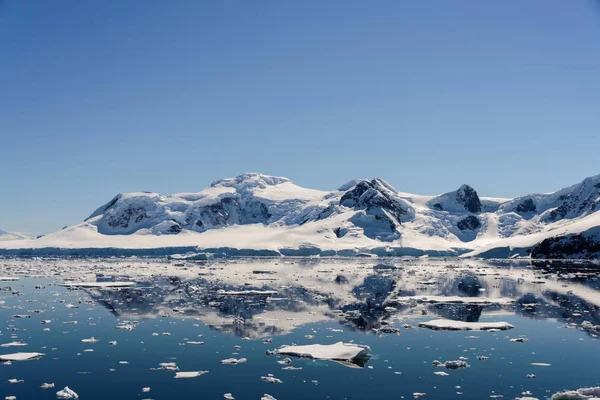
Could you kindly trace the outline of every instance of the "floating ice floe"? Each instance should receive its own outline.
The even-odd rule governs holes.
[[[248,360],[245,358],[236,359],[234,358],[229,358],[227,359],[221,360],[221,364],[230,364],[234,365],[237,364],[244,363]]]
[[[514,342],[521,343],[529,340],[526,338],[520,337],[518,338],[512,338],[511,337],[510,342]]]
[[[40,387],[40,389],[48,389],[53,388],[55,387],[54,383],[43,383]]]
[[[514,326],[506,322],[468,322],[443,319],[439,319],[426,322],[422,322],[417,326],[437,330],[506,330],[514,328]]]
[[[591,388],[582,388],[575,390],[569,390],[561,392],[556,393],[552,395],[551,400],[583,400],[600,398],[600,387],[593,387]]]
[[[57,398],[62,399],[78,399],[79,397],[77,393],[72,390],[67,386],[66,386],[61,390],[57,392]]]
[[[38,359],[45,355],[46,354],[34,352],[21,352],[19,353],[14,353],[10,354],[0,355],[0,361],[22,361]]]
[[[0,277],[0,281],[18,281],[19,279],[20,278],[14,277]]]
[[[440,367],[442,366],[448,369],[455,369],[466,368],[470,366],[464,361],[462,360],[454,360],[443,362],[438,361],[440,360],[435,360],[431,363],[436,367]]]
[[[329,345],[319,345],[321,344],[298,346],[284,346],[278,349],[274,350],[275,354],[287,355],[305,358],[309,358],[323,360],[346,361],[352,361],[364,358],[368,358],[371,350],[369,346],[363,345],[359,345],[348,343],[339,342]]]
[[[100,288],[123,287],[127,287],[135,285],[135,282],[70,282],[68,283],[64,283],[60,285],[66,287],[71,288],[75,287],[88,288]]]
[[[7,383],[8,382],[10,384],[15,384],[24,383],[24,380],[20,379],[16,379],[15,378],[11,379],[8,379]]]
[[[234,396],[230,393],[226,393],[223,395],[226,400],[235,400]]]
[[[443,376],[449,376],[449,374],[443,371],[437,371],[433,373],[436,375]]]
[[[11,343],[0,344],[0,347],[18,347],[27,346],[27,343],[21,342],[9,342]]]
[[[411,303],[415,302],[420,303],[443,304],[466,304],[489,305],[508,305],[514,303],[515,300],[508,298],[499,298],[477,297],[446,296],[406,296],[404,297],[398,297],[392,301],[400,303]]]
[[[273,290],[250,290],[234,291],[219,290],[218,289],[217,294],[222,295],[234,296],[243,295],[260,296],[267,295],[273,295],[278,294],[278,292]]]
[[[149,387],[143,387],[142,390],[142,392],[146,393],[150,391],[152,389]]]
[[[261,400],[277,400],[276,398],[268,394],[264,394],[262,398],[261,396]]]
[[[591,330],[595,331],[600,332],[600,325],[595,325],[588,321],[584,321],[581,325],[582,328],[584,329]]]
[[[533,366],[548,367],[549,367],[552,365],[548,363],[534,362],[530,364]]]
[[[86,343],[97,343],[99,340],[93,337],[86,339],[82,339],[81,342]]]
[[[176,372],[176,374],[174,378],[178,379],[185,378],[194,378],[208,373],[210,371],[190,371],[188,372]]]
[[[261,376],[261,379],[264,381],[268,383],[277,384],[283,383],[283,381],[279,379],[274,377],[272,374],[268,374],[267,376]]]

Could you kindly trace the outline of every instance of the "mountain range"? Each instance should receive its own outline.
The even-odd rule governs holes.
[[[453,256],[560,258],[596,258],[600,256],[600,174],[550,194],[532,194],[512,199],[480,197],[476,190],[467,184],[454,191],[435,196],[415,195],[398,191],[384,180],[377,178],[351,181],[332,191],[321,191],[300,187],[286,178],[248,172],[233,178],[218,180],[200,192],[168,195],[146,192],[119,194],[97,209],[82,223],[36,239],[0,241],[0,254],[25,255],[58,254],[93,255],[161,255],[185,253],[213,256]]]

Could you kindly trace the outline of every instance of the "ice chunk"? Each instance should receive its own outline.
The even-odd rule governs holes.
[[[27,343],[21,342],[11,342],[9,343],[1,344],[0,347],[16,347],[27,346]]]
[[[274,350],[275,354],[287,355],[299,357],[323,360],[351,361],[363,358],[368,358],[371,350],[369,346],[363,345],[359,345],[348,343],[339,342],[329,345],[319,345],[321,344],[298,346],[284,346],[278,349]]]
[[[477,297],[444,296],[406,296],[404,297],[397,297],[394,301],[401,303],[413,303],[415,302],[420,303],[443,304],[466,304],[489,305],[509,305],[515,302],[515,300],[508,298],[499,298]]]
[[[580,400],[593,399],[600,398],[600,387],[594,387],[590,388],[582,388],[575,390],[569,390],[561,392],[555,393],[551,398],[551,400]]]
[[[252,296],[274,295],[278,294],[278,292],[273,290],[253,290],[231,291],[219,290],[218,289],[217,294],[222,295],[234,296],[241,295],[254,295]]]
[[[537,362],[535,362],[530,364],[533,366],[548,367],[552,366],[550,365],[552,364]]]
[[[152,389],[149,387],[143,387],[142,390],[142,392],[146,393],[150,391]]]
[[[438,319],[419,323],[419,327],[427,328],[437,330],[505,330],[514,328],[514,326],[506,322],[468,322],[443,319]]]
[[[226,393],[223,395],[226,400],[235,400],[235,399],[231,393]]]
[[[122,287],[126,287],[135,285],[135,282],[68,282],[70,283],[65,283],[60,286],[62,286],[71,288],[75,287],[88,288],[99,288]]]
[[[86,339],[82,339],[81,342],[86,343],[96,343],[100,340],[93,338],[95,337],[93,337]]]
[[[8,383],[11,384],[25,383],[24,382],[24,380],[20,379],[16,379],[12,378],[14,379],[8,379]]]
[[[177,379],[184,378],[193,378],[198,377],[202,375],[206,374],[210,371],[191,371],[187,372],[176,372],[175,378]]]
[[[233,365],[241,363],[244,363],[248,360],[245,358],[236,359],[234,358],[229,358],[227,359],[221,360],[221,364],[233,364]]]
[[[455,360],[447,361],[443,363],[437,360],[434,360],[432,364],[437,367],[443,366],[448,369],[455,369],[466,368],[470,366],[464,361],[462,360]]]
[[[62,399],[78,399],[79,397],[77,393],[72,390],[67,386],[65,386],[64,389],[57,392],[57,398]]]
[[[262,398],[261,396],[261,400],[277,400],[276,398],[268,394],[264,394]]]
[[[274,377],[272,374],[268,374],[267,376],[261,376],[261,379],[266,382],[270,383],[277,384],[283,383],[283,381],[279,379]]]
[[[43,383],[40,387],[40,389],[45,389],[54,388],[54,383]]]
[[[46,354],[34,352],[23,352],[21,353],[14,353],[2,355],[0,355],[0,361],[21,361],[38,359]]]

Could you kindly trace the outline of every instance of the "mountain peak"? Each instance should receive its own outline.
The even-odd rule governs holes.
[[[266,188],[269,186],[273,186],[288,182],[291,182],[290,179],[284,177],[272,176],[254,172],[250,172],[239,175],[235,177],[218,180],[212,183],[211,187],[221,186],[230,187],[234,187],[238,189],[251,188]]]

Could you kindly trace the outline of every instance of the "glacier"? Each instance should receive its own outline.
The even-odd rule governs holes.
[[[453,191],[432,197],[401,192],[380,178],[353,180],[330,192],[300,187],[287,178],[254,173],[247,173],[231,178],[218,180],[200,192],[165,195],[149,192],[121,193],[98,208],[81,223],[35,239],[19,238],[0,242],[0,255],[41,255],[142,256],[181,255],[198,259],[214,257],[249,256],[448,256],[501,258],[518,257],[548,258],[597,258],[600,254],[600,174],[550,194],[532,194],[512,199],[480,197],[475,189],[466,184]]]

